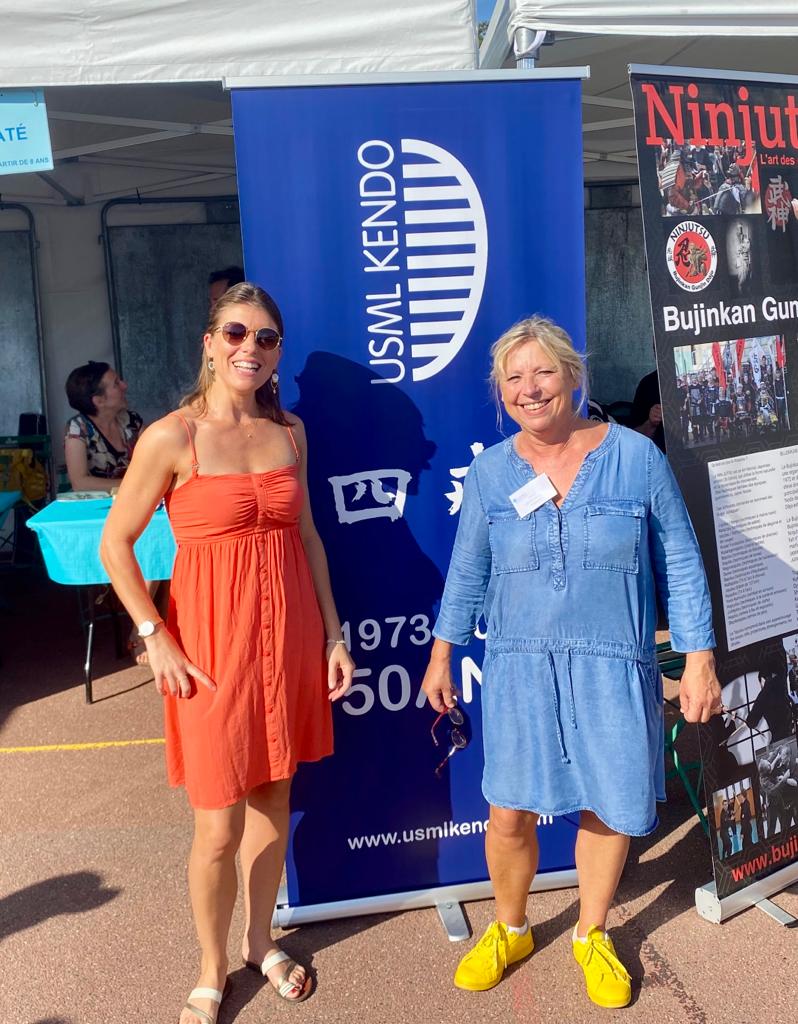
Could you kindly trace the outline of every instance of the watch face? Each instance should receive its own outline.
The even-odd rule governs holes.
[[[138,635],[143,638],[153,635],[156,627],[154,622],[145,619],[138,628]]]

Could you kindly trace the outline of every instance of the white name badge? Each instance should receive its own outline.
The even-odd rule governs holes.
[[[541,474],[530,481],[514,492],[508,495],[520,518],[532,512],[557,495],[556,489],[546,474]]]

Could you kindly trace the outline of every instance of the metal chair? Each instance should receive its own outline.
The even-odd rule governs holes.
[[[665,726],[665,753],[670,756],[673,765],[671,769],[666,770],[666,779],[679,778],[706,835],[710,834],[709,825],[701,802],[698,795],[702,791],[703,779],[703,761],[685,761],[676,748],[676,743],[682,731],[687,724],[680,711],[678,703],[666,698],[665,702],[680,715],[671,727]],[[666,677],[673,680],[679,680],[684,670],[685,656],[672,650],[670,642],[658,643],[656,650],[659,671]],[[690,775],[695,773],[695,783]]]

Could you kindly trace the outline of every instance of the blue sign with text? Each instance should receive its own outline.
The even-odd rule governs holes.
[[[233,110],[246,275],[273,293],[285,316],[286,338],[280,373],[284,404],[304,419],[309,437],[309,477],[314,515],[326,546],[336,598],[357,669],[354,687],[335,709],[335,756],[299,770],[294,787],[288,883],[290,905],[308,905],[485,880],[484,832],[489,810],[481,794],[480,670],[483,644],[478,631],[470,645],[456,650],[453,666],[469,741],[436,777],[435,769],[450,750],[450,723],[431,731],[435,716],[420,690],[457,523],[465,475],[474,454],[502,439],[487,382],[489,345],[512,323],[537,311],[552,317],[584,348],[585,308],[580,83],[576,80],[515,80],[234,90]],[[572,868],[576,819],[541,822],[541,872]]]
[[[43,91],[39,90],[0,90],[0,173],[5,175],[48,170],[53,168],[53,162],[47,114]]]

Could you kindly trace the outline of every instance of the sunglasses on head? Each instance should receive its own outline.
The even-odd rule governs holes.
[[[243,343],[249,334],[253,334],[257,344],[262,350],[270,351],[280,347],[283,339],[275,329],[267,327],[256,329],[249,329],[243,324],[239,322],[228,322],[213,329],[211,333],[221,331],[224,340],[231,344],[238,345]]]

